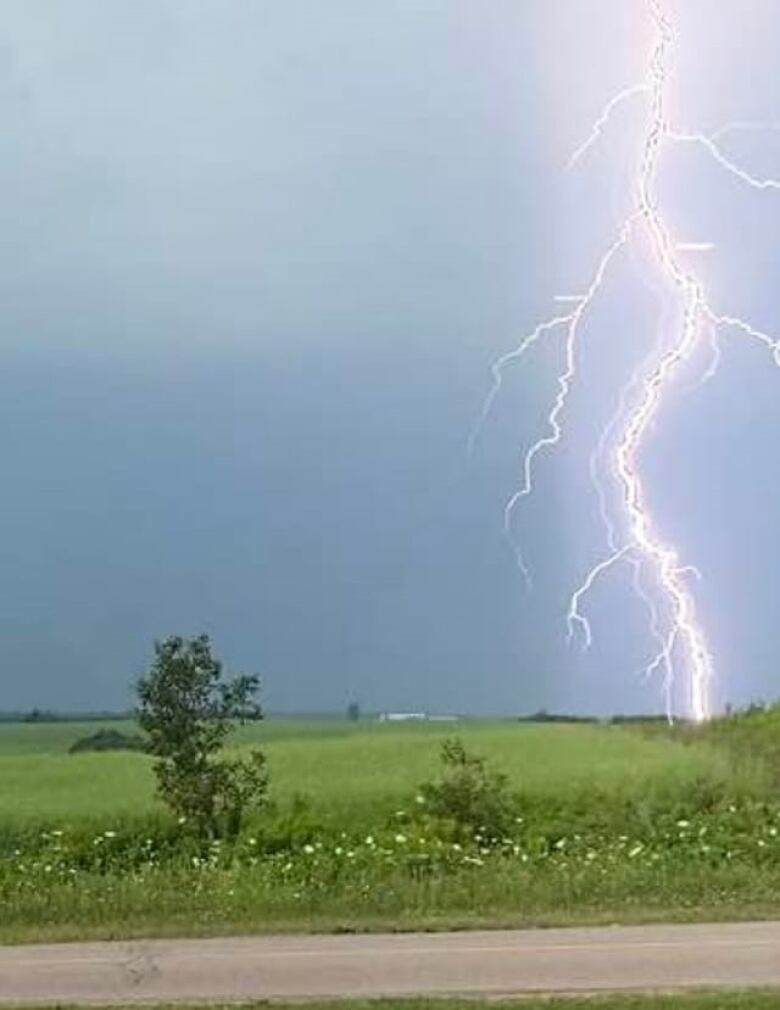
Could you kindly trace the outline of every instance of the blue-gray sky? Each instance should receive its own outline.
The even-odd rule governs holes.
[[[558,456],[540,467],[539,495],[517,518],[537,585],[527,596],[502,533],[502,505],[519,479],[519,449],[543,430],[545,404],[554,391],[554,350],[544,349],[509,379],[470,459],[464,445],[488,387],[490,361],[551,311],[554,295],[586,284],[596,254],[625,208],[627,153],[636,142],[631,106],[621,110],[577,175],[562,169],[610,94],[643,75],[649,35],[642,0],[395,0],[391,2],[203,0],[10,0],[0,27],[0,454],[4,482],[0,514],[0,708],[125,706],[155,636],[208,630],[228,664],[263,674],[266,703],[274,709],[342,708],[353,697],[367,707],[510,713],[539,707],[609,711],[659,707],[659,687],[638,683],[642,620],[618,579],[594,597],[595,649],[585,658],[565,647],[565,597],[602,546],[584,465],[600,410],[608,417],[615,390],[598,377],[656,325],[653,299],[627,263],[587,329],[590,355],[570,411],[577,425]],[[673,398],[644,458],[659,521],[705,576],[697,592],[727,699],[774,694],[779,548],[774,527],[780,376],[757,351],[726,342],[723,370],[704,388]],[[778,195],[746,193],[695,152],[672,153],[660,187],[669,212],[687,238],[717,243],[703,269],[722,312],[742,312],[770,330],[776,315]],[[780,120],[772,47],[780,19],[771,2],[672,0],[680,27],[676,93],[681,125],[712,130],[727,120]],[[732,148],[758,172],[780,172],[780,134],[737,137]]]

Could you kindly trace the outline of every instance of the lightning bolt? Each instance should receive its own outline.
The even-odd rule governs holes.
[[[740,180],[753,188],[761,190],[767,189],[776,190],[780,189],[780,181],[773,178],[758,178],[742,168],[723,153],[716,140],[711,136],[699,133],[688,133],[667,131],[667,137],[678,143],[699,145],[723,168]],[[722,134],[722,129],[715,134]]]
[[[595,122],[589,135],[573,153],[570,158],[568,165],[569,169],[573,168],[589,150],[593,146],[597,143],[615,110],[630,98],[647,93],[648,89],[647,84],[639,84],[627,87],[620,91],[607,103],[599,117]]]
[[[644,0],[655,35],[645,81],[622,90],[607,103],[588,135],[568,161],[573,168],[600,139],[616,109],[638,95],[646,96],[646,118],[635,185],[635,205],[599,261],[584,295],[559,299],[573,302],[574,309],[540,324],[511,351],[493,363],[493,382],[470,441],[470,448],[501,390],[504,369],[516,363],[541,340],[563,335],[563,364],[557,376],[557,390],[547,415],[546,432],[528,447],[523,457],[521,484],[508,501],[504,511],[504,530],[513,545],[520,568],[530,584],[528,567],[513,534],[514,514],[521,501],[533,493],[536,468],[542,454],[557,447],[564,435],[564,417],[571,388],[576,380],[582,322],[604,288],[613,262],[620,252],[642,238],[649,247],[666,289],[677,296],[681,323],[670,337],[658,340],[655,349],[622,390],[617,410],[602,433],[588,465],[607,535],[607,554],[590,569],[570,598],[566,618],[569,641],[579,632],[585,649],[592,643],[592,629],[583,608],[592,587],[622,562],[633,567],[633,589],[648,609],[650,637],[656,648],[643,673],[647,680],[662,670],[668,717],[672,717],[673,685],[682,680],[688,714],[698,722],[711,716],[714,664],[689,585],[690,575],[699,572],[679,559],[677,548],[661,539],[648,509],[640,465],[641,451],[681,369],[705,343],[711,347],[711,361],[700,382],[710,379],[720,363],[719,334],[726,329],[764,345],[780,367],[780,341],[740,318],[713,310],[700,279],[681,263],[677,253],[710,250],[710,243],[675,243],[658,204],[656,185],[662,153],[669,144],[696,146],[740,183],[759,191],[780,190],[780,180],[756,177],[722,152],[721,141],[734,130],[778,129],[778,125],[744,121],[727,124],[711,134],[672,130],[666,112],[670,54],[678,39],[661,0]],[[599,467],[605,467],[618,489],[619,517],[609,507]]]

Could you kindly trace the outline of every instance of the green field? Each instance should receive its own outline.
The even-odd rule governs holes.
[[[283,804],[299,793],[308,797],[320,816],[374,826],[377,818],[397,809],[414,796],[418,784],[435,773],[441,741],[456,733],[471,748],[494,761],[528,795],[566,800],[596,786],[606,793],[633,795],[656,792],[679,792],[696,780],[726,782],[735,776],[724,753],[710,747],[687,747],[663,737],[651,738],[616,727],[506,723],[417,724],[397,725],[374,723],[356,725],[332,720],[306,721],[270,720],[240,729],[234,738],[238,745],[261,744],[268,754],[274,797]],[[0,827],[32,822],[60,827],[90,817],[109,828],[114,821],[159,810],[148,757],[133,753],[67,755],[71,743],[101,727],[99,723],[0,725]],[[111,727],[133,732],[132,724],[112,723]]]
[[[589,725],[546,725],[505,722],[389,725],[366,720],[356,725],[340,720],[269,720],[240,729],[232,746],[260,745],[267,751],[271,776],[270,807],[251,818],[235,843],[199,843],[158,804],[149,757],[134,752],[68,755],[70,743],[97,730],[98,724],[0,724],[0,940],[222,933],[272,930],[428,928],[773,916],[780,910],[780,806],[773,770],[776,717],[760,717],[696,732]],[[419,804],[419,785],[437,774],[442,740],[456,733],[468,747],[508,774],[516,816],[500,837],[453,838],[446,823],[432,820]]]

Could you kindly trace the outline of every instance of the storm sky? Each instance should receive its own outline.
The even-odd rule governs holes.
[[[520,479],[520,450],[543,431],[561,348],[552,341],[511,373],[470,457],[465,445],[490,383],[490,362],[555,310],[554,295],[582,290],[629,204],[643,103],[622,106],[575,173],[564,168],[612,93],[643,78],[652,35],[643,0],[124,0],[8,0],[0,27],[0,608],[0,709],[125,707],[155,637],[208,631],[228,666],[261,673],[271,710],[341,709],[353,698],[368,708],[511,713],[541,708],[606,712],[660,709],[662,692],[636,675],[648,650],[645,616],[620,576],[600,586],[591,603],[595,644],[587,657],[565,645],[566,596],[605,548],[586,465],[599,425],[615,408],[620,367],[631,368],[659,327],[659,297],[634,256],[619,263],[608,295],[584,327],[582,371],[561,453],[541,463],[536,498],[517,512],[515,528],[536,581],[528,594],[502,531],[502,507]],[[703,575],[695,594],[717,663],[720,703],[776,695],[780,550],[776,518],[780,376],[767,353],[728,336],[719,373],[701,388],[692,365],[654,430],[642,461],[659,526]],[[779,193],[746,191],[698,150],[673,150],[664,164],[659,191],[680,239],[716,245],[696,261],[717,308],[778,332]],[[679,32],[673,94],[680,127],[712,131],[730,120],[780,121],[776,52],[780,11],[770,0],[667,0]],[[734,135],[728,148],[757,174],[780,174],[780,130]]]

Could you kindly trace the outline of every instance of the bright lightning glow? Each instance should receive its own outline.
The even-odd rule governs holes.
[[[708,252],[714,250],[715,246],[713,243],[705,242],[681,242],[677,241],[675,247],[678,252]]]
[[[566,619],[570,641],[579,631],[584,649],[592,643],[592,630],[582,607],[595,583],[624,561],[633,567],[633,588],[648,611],[650,636],[656,650],[643,672],[647,680],[661,670],[667,711],[671,719],[673,688],[680,681],[685,691],[687,714],[699,721],[712,715],[713,659],[697,615],[688,579],[699,572],[680,561],[677,549],[660,538],[648,510],[639,459],[649,433],[682,367],[702,346],[711,348],[711,360],[700,381],[705,382],[714,375],[720,360],[719,332],[730,329],[763,345],[780,367],[780,342],[740,318],[716,312],[709,304],[701,280],[677,259],[679,253],[711,251],[715,246],[707,242],[675,242],[659,207],[656,186],[660,158],[666,144],[697,146],[739,182],[757,190],[780,190],[780,180],[756,177],[724,154],[718,144],[730,131],[778,128],[777,124],[731,123],[710,135],[671,130],[666,113],[670,53],[677,40],[661,0],[645,0],[655,36],[645,82],[622,90],[607,103],[584,142],[574,151],[568,166],[574,166],[599,140],[615,108],[639,94],[648,98],[640,161],[635,180],[635,205],[597,265],[585,294],[557,296],[556,301],[572,303],[572,311],[541,323],[514,349],[493,363],[493,382],[470,442],[471,446],[500,391],[505,368],[521,359],[539,340],[563,332],[563,365],[557,377],[557,391],[547,415],[547,431],[524,452],[521,485],[505,505],[504,526],[525,577],[530,577],[523,556],[512,536],[514,513],[521,500],[533,493],[536,464],[541,454],[562,442],[568,396],[577,375],[579,334],[583,319],[600,295],[615,256],[636,240],[648,242],[666,289],[678,299],[682,319],[674,336],[659,339],[649,359],[638,369],[621,393],[618,409],[602,433],[590,461],[590,474],[607,534],[607,555],[592,567],[570,598]],[[603,466],[619,491],[617,509],[610,507],[600,471]]]

